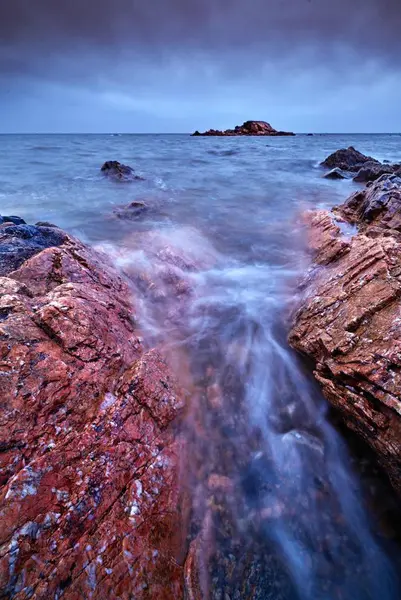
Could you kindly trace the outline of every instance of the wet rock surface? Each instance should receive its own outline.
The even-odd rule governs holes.
[[[325,159],[321,164],[323,166],[332,169],[337,168],[346,171],[358,171],[364,163],[370,163],[381,164],[377,160],[361,153],[352,146],[346,149],[341,149],[335,152]]]
[[[101,171],[104,175],[113,180],[121,182],[128,182],[137,180],[143,180],[143,178],[135,174],[134,170],[129,166],[123,164],[118,161],[107,161],[101,166]]]
[[[25,221],[21,218],[17,216],[4,216],[0,215],[0,225],[7,225],[16,224],[14,225],[26,224]]]
[[[382,175],[389,174],[401,173],[401,165],[397,164],[391,164],[387,162],[382,163],[376,159],[363,154],[351,146],[346,149],[341,149],[333,153],[322,162],[321,165],[332,170],[323,176],[329,179],[343,179],[349,177],[353,177],[354,181],[364,183],[373,182],[380,178]]]
[[[367,186],[366,188],[354,194],[341,206],[336,209],[336,213],[352,224],[357,224],[361,230],[369,230],[370,235],[374,235],[375,231],[374,226],[379,228],[377,233],[381,234],[385,230],[392,230],[393,235],[396,231],[401,231],[401,176],[395,175],[388,175],[381,178],[376,182]]]
[[[273,128],[269,123],[262,121],[245,121],[242,126],[237,126],[233,129],[228,129],[223,131],[211,129],[205,132],[201,133],[198,131],[191,135],[196,136],[291,136],[295,135],[293,132],[279,131]]]
[[[150,209],[145,202],[139,201],[134,201],[129,204],[125,206],[119,207],[113,210],[113,214],[117,217],[124,220],[132,220],[136,219],[146,213]]]
[[[24,224],[14,224],[7,222],[0,228],[0,276],[4,275],[11,271],[16,269],[26,260],[46,248],[60,246],[66,239],[66,234],[57,228],[52,228],[45,226],[36,226]]]
[[[339,168],[335,168],[327,172],[323,177],[327,179],[338,180],[346,179],[350,176],[345,172],[343,171]]]
[[[174,335],[180,351],[176,358],[181,381],[187,381],[191,399],[182,425],[186,451],[182,455],[182,485],[190,491],[184,512],[190,524],[188,531],[188,554],[183,553],[185,600],[294,600],[300,598],[344,598],[350,589],[358,588],[360,598],[368,599],[377,577],[370,576],[372,557],[369,541],[354,530],[354,517],[345,511],[353,485],[340,474],[340,490],[335,487],[340,448],[331,445],[333,431],[326,431],[316,423],[321,397],[306,378],[294,376],[291,352],[284,366],[280,359],[280,351],[288,352],[284,331],[282,338],[271,338],[238,307],[210,296],[201,282],[205,270],[218,270],[219,255],[206,246],[196,250],[182,241],[195,236],[190,227],[176,239],[169,232],[151,231],[131,234],[115,257],[144,299],[151,329],[159,322],[167,332],[166,342],[174,355]],[[294,576],[297,567],[291,561],[293,539],[298,541],[309,572],[299,581]],[[265,381],[277,381],[277,386],[255,417],[253,412],[266,391]],[[267,308],[264,294],[257,312],[272,318],[272,305]],[[222,337],[218,334],[225,322],[233,324],[229,335]],[[255,375],[254,355],[260,356],[260,377]],[[363,499],[356,494],[359,509]],[[227,281],[220,288],[227,290]]]
[[[304,283],[304,296],[294,320],[289,339],[291,345],[314,361],[315,367],[314,373],[327,399],[341,414],[347,426],[357,432],[373,448],[397,491],[401,493],[401,353],[399,329],[401,314],[401,179],[395,175],[385,176],[354,195],[332,212],[320,211],[309,214],[309,240],[316,264],[326,266],[317,266]],[[347,235],[344,231],[344,222],[358,226],[355,235]]]
[[[363,166],[354,177],[354,181],[359,182],[366,183],[375,181],[383,175],[388,174],[393,174],[398,172],[401,176],[401,165],[397,164],[380,164],[367,162]]]
[[[155,349],[145,351],[135,325],[135,315],[129,287],[108,264],[107,258],[86,247],[60,230],[23,225],[4,228],[0,234],[9,251],[2,259],[0,313],[1,476],[0,586],[5,598],[27,599],[67,598],[175,599],[183,597],[183,527],[178,480],[178,456],[183,450],[174,424],[184,405],[183,394],[172,377],[161,354]],[[20,252],[21,241],[35,244],[23,258]]]

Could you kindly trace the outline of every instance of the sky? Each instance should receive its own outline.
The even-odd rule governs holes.
[[[302,132],[401,132],[401,0],[112,0],[0,0],[0,133],[104,132],[173,133],[232,127],[249,119],[266,120],[278,129]]]

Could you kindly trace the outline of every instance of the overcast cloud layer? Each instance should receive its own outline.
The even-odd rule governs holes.
[[[401,131],[401,0],[180,0],[11,0],[0,0],[0,131],[159,131],[174,132],[213,127],[230,127],[248,118],[270,120],[275,127],[306,131]]]

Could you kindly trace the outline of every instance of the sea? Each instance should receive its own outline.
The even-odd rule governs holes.
[[[206,578],[210,600],[395,600],[401,597],[397,576],[400,566],[401,551],[396,535],[381,528],[382,513],[371,506],[390,504],[391,490],[375,468],[361,469],[368,453],[346,433],[328,407],[312,377],[312,367],[288,347],[287,335],[299,295],[299,285],[311,265],[300,215],[307,209],[332,208],[361,187],[350,180],[325,180],[320,162],[336,149],[351,146],[382,161],[401,162],[401,136],[397,134],[298,135],[294,137],[203,138],[186,135],[75,134],[77,135],[0,135],[0,215],[17,215],[31,223],[52,222],[102,252],[131,282],[134,318],[148,346],[160,346],[186,393],[188,406],[182,433],[188,440],[184,477],[200,500],[194,520],[199,529],[208,509],[208,480],[217,475],[230,482],[228,498],[219,499],[229,507],[214,523],[215,557]],[[140,179],[127,183],[110,180],[99,170],[106,160],[117,160],[132,167]],[[132,202],[144,203],[140,211],[126,208]]]

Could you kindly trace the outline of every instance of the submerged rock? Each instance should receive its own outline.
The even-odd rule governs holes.
[[[401,309],[401,178],[392,175],[384,176],[364,190],[353,195],[332,213],[319,211],[309,215],[309,242],[317,264],[327,266],[315,269],[305,284],[305,294],[294,320],[289,337],[290,344],[315,362],[314,373],[328,401],[336,407],[347,425],[363,437],[375,451],[396,490],[401,493],[401,348],[399,332]],[[347,237],[336,219],[342,219],[357,225],[358,229],[354,237]]]
[[[143,180],[143,178],[135,174],[133,169],[129,166],[123,164],[117,161],[106,161],[101,168],[102,173],[107,176],[117,181],[126,181]]]
[[[107,258],[86,247],[59,229],[20,225],[1,229],[2,267],[0,282],[0,393],[2,408],[0,425],[1,473],[0,588],[8,598],[90,598],[102,600],[110,598],[160,598],[172,600],[183,597],[183,568],[178,562],[183,536],[177,466],[180,442],[170,427],[183,408],[183,397],[157,349],[144,351],[136,330],[130,288],[108,264]]]
[[[128,220],[136,219],[148,210],[148,206],[144,202],[138,201],[134,201],[129,204],[125,206],[114,209],[113,212],[117,217],[121,219]]]
[[[196,130],[193,136],[292,136],[296,134],[290,132],[282,131],[278,131],[272,127],[269,123],[262,121],[245,121],[242,126],[237,126],[233,129],[228,129],[223,131],[211,129],[202,133]]]
[[[336,180],[340,180],[348,178],[348,175],[338,168],[335,168],[330,171],[324,175],[324,178],[329,179]]]

